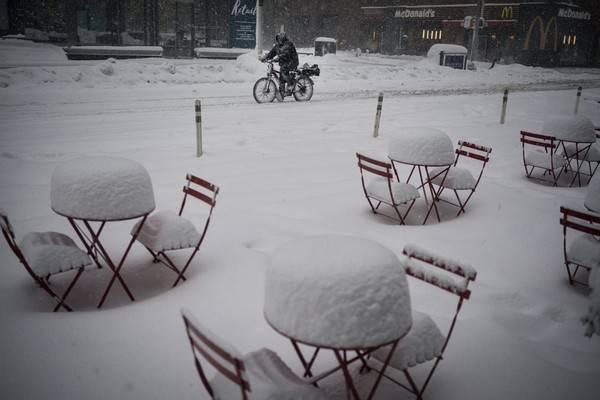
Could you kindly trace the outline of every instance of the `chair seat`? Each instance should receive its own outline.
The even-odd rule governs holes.
[[[243,359],[246,370],[245,375],[250,385],[249,399],[254,400],[322,400],[326,399],[322,391],[307,383],[294,374],[275,352],[264,348],[248,354]],[[210,384],[214,391],[215,399],[224,400],[242,399],[240,387],[219,373],[211,380]]]
[[[148,248],[156,252],[189,248],[195,247],[199,242],[201,235],[194,226],[192,222],[180,216],[176,213],[170,210],[162,210],[154,213],[148,217],[137,239],[141,243]],[[132,235],[138,228],[140,221],[131,230]]]
[[[19,246],[27,262],[36,275],[43,277],[83,267],[88,268],[94,265],[92,260],[87,253],[80,249],[69,236],[56,232],[30,232],[24,236]]]
[[[570,158],[576,156],[575,159],[591,162],[600,162],[600,146],[596,143],[592,144],[586,154],[586,150],[581,150],[585,145],[579,145],[577,149],[575,143],[565,143],[564,148],[561,152],[561,154],[564,154]],[[579,150],[579,152],[576,151]]]
[[[596,239],[593,235],[587,234],[582,234],[575,239],[568,248],[567,253],[567,259],[572,262],[592,268],[600,268],[600,241]]]
[[[388,186],[388,180],[383,178],[378,178],[373,180],[367,185],[366,190],[369,196],[386,203],[397,205],[411,201],[420,197],[417,189],[411,184],[400,182],[391,182],[391,188],[394,202],[390,196],[390,190]]]
[[[451,167],[445,179],[445,181],[443,172],[445,168],[437,168],[430,171],[430,176],[437,176],[432,181],[432,183],[438,186],[442,186],[449,189],[458,190],[471,190],[475,188],[477,182],[469,170],[457,167]],[[443,179],[443,186],[442,184]]]
[[[411,329],[407,335],[401,339],[390,361],[390,366],[399,370],[403,370],[433,359],[441,355],[445,339],[439,328],[431,318],[426,314],[413,310],[412,318],[413,324]],[[383,362],[389,354],[389,345],[374,352],[374,357]]]
[[[547,169],[552,169],[551,159],[550,155],[542,150],[536,149],[527,153],[525,157],[525,164],[530,165],[536,167]],[[554,154],[552,158],[553,160],[553,168],[557,169],[561,168],[565,166],[567,162],[565,158],[561,155]]]

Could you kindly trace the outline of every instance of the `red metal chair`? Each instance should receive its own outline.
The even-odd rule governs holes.
[[[154,262],[160,262],[178,275],[173,287],[177,285],[180,280],[186,280],[184,275],[194,257],[198,251],[205,237],[216,202],[216,198],[219,191],[217,186],[203,179],[187,173],[186,178],[187,184],[183,188],[184,196],[178,214],[169,210],[162,210],[154,213],[147,219],[136,240],[144,245],[154,258]],[[209,206],[209,210],[201,233],[197,230],[192,222],[182,216],[188,195]],[[176,250],[190,249],[194,249],[180,270],[165,252]],[[137,223],[132,230],[132,234],[137,231]]]
[[[413,245],[407,245],[402,252],[408,257],[403,262],[406,273],[411,276],[433,285],[458,297],[458,303],[450,326],[445,336],[430,316],[419,311],[413,310],[413,325],[407,336],[401,339],[389,363],[389,371],[394,369],[402,372],[407,381],[408,385],[399,381],[396,376],[392,376],[389,372],[384,374],[385,377],[412,393],[421,399],[425,390],[443,355],[455,327],[458,315],[462,307],[464,301],[470,298],[471,292],[468,288],[469,283],[476,279],[477,272],[471,266],[435,254]],[[436,360],[420,388],[409,372],[409,368],[432,360]],[[381,362],[387,354],[384,349],[374,353],[374,358]],[[374,368],[371,361],[368,367]],[[453,274],[461,278],[458,280]],[[434,266],[441,270],[435,270]]]
[[[417,189],[412,185],[407,183],[394,181],[393,167],[391,163],[386,162],[367,157],[357,152],[358,164],[361,174],[361,180],[363,191],[372,210],[376,215],[381,203],[386,204],[392,207],[396,214],[399,220],[401,225],[405,225],[405,219],[412,208],[416,199],[420,197]],[[365,184],[365,171],[378,177]],[[400,207],[408,203],[408,207],[403,215],[400,211]],[[376,206],[373,205],[373,201],[377,202]]]
[[[521,131],[521,137],[520,141],[522,145],[523,162],[527,177],[543,180],[543,177],[537,177],[532,175],[535,168],[544,170],[543,176],[550,174],[552,178],[551,181],[555,187],[564,167],[567,167],[567,160],[563,155],[557,154],[558,142],[555,137],[546,135]],[[531,146],[535,148],[526,152],[526,145]],[[557,175],[556,170],[560,170]]]
[[[587,286],[587,281],[576,280],[576,276],[581,268],[590,271],[594,268],[600,268],[600,215],[571,209],[566,207],[561,207],[560,209],[562,216],[559,223],[563,226],[563,249],[565,268],[566,266],[570,284],[578,283]],[[568,240],[567,235],[569,230],[577,231],[583,233],[572,240]]]
[[[296,376],[275,352],[265,348],[242,356],[236,349],[199,324],[188,311],[182,309],[182,314],[195,361],[196,368],[204,387],[212,399],[227,400],[245,399],[262,400],[283,398],[290,399],[320,400],[325,398],[321,391],[306,381]],[[209,364],[216,372],[216,376],[209,381],[203,365]]]
[[[65,301],[84,270],[93,266],[93,262],[89,255],[78,247],[71,238],[64,234],[56,232],[31,232],[26,234],[18,245],[17,244],[13,228],[6,214],[0,209],[0,227],[8,245],[36,283],[54,299],[57,303],[53,311],[58,311],[61,307],[70,312],[72,309]],[[61,296],[51,287],[50,280],[52,276],[73,270],[77,272]]]
[[[457,200],[457,203],[442,199],[440,200],[460,208],[457,216],[465,212],[465,208],[475,191],[481,179],[485,167],[489,159],[489,155],[492,150],[490,147],[483,146],[464,141],[458,141],[459,147],[456,151],[456,156],[454,164],[450,169],[445,178],[441,173],[445,168],[434,169],[430,173],[436,177],[431,180],[433,184],[440,187],[437,197],[439,198],[444,190],[448,189],[453,191]],[[468,169],[457,167],[458,162],[461,156],[481,162],[481,167],[477,179],[473,175]],[[463,201],[459,195],[458,191],[469,191],[469,193]]]

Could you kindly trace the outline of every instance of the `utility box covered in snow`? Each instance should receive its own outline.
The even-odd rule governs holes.
[[[467,63],[467,50],[464,46],[449,44],[435,44],[429,49],[427,56],[435,62],[442,66],[446,66],[457,69],[466,69]]]
[[[337,41],[336,39],[325,37],[319,37],[315,39],[315,43],[314,56],[323,56],[330,53],[334,54],[336,53]]]

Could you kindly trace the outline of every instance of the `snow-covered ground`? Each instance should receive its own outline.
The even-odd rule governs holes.
[[[96,399],[208,399],[197,376],[179,310],[187,307],[200,321],[245,353],[266,346],[276,351],[298,373],[302,370],[291,345],[268,326],[263,317],[264,274],[270,256],[279,245],[306,235],[347,234],[374,240],[400,255],[405,244],[411,243],[475,266],[478,276],[443,360],[425,394],[428,399],[596,399],[600,390],[600,337],[585,338],[581,320],[590,299],[586,290],[569,286],[563,262],[559,206],[582,207],[587,188],[549,187],[524,178],[518,130],[540,130],[548,116],[573,113],[577,85],[585,86],[579,112],[600,125],[600,70],[552,70],[512,65],[470,72],[438,67],[423,59],[373,56],[355,58],[349,54],[310,60],[322,65],[322,76],[316,79],[315,96],[309,103],[254,104],[251,94],[252,84],[265,68],[249,58],[236,61],[163,60],[83,62],[55,62],[30,53],[31,65],[0,69],[0,206],[10,214],[18,239],[31,230],[55,230],[73,234],[66,220],[50,210],[50,179],[56,164],[79,157],[114,156],[129,158],[144,165],[152,178],[157,209],[177,209],[186,172],[192,172],[218,184],[221,189],[208,235],[184,283],[171,290],[174,273],[153,263],[142,246],[135,246],[122,273],[138,299],[132,304],[118,286],[100,312],[94,307],[110,276],[102,269],[85,274],[71,297],[76,313],[50,313],[51,300],[34,285],[3,240],[0,244],[0,355],[0,399]],[[417,204],[404,227],[371,212],[363,196],[354,152],[385,155],[389,138],[413,125],[444,130],[454,142],[465,138],[494,148],[480,187],[464,215],[454,218],[455,209],[442,205],[443,222],[418,225],[426,208]],[[445,328],[453,312],[452,296],[410,280],[412,306],[428,313]],[[105,236],[108,249],[120,255],[132,224],[125,222],[109,226]],[[195,158],[194,99],[203,100],[204,156]],[[510,93],[507,123],[500,126],[501,91],[504,87],[545,90]],[[377,91],[386,90],[379,138],[372,137]],[[388,382],[383,383],[377,399],[414,398]],[[335,399],[345,398],[341,376],[325,380],[323,387]],[[19,58],[0,41],[0,59],[7,65],[19,65]],[[321,368],[334,365],[330,356],[318,360]],[[60,289],[71,279],[58,277],[52,281]],[[366,389],[371,374],[358,378]],[[198,207],[190,215],[200,215]]]

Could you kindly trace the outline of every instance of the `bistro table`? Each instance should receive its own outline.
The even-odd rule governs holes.
[[[581,116],[553,116],[544,121],[542,132],[547,135],[555,137],[558,142],[558,146],[567,160],[568,166],[572,166],[572,161],[575,161],[575,173],[569,185],[572,186],[577,180],[578,186],[581,186],[581,173],[582,166],[591,154],[592,146],[596,141],[596,135],[593,123],[587,117]]]
[[[421,185],[417,187],[423,190],[424,198],[428,203],[427,188],[432,200],[423,222],[424,225],[433,209],[439,221],[441,221],[437,205],[441,190],[435,190],[432,183],[433,179],[440,177],[440,186],[442,186],[455,159],[455,154],[452,142],[446,133],[438,129],[417,127],[415,128],[403,128],[402,132],[391,138],[388,147],[388,156],[392,163],[397,180],[401,181],[395,164],[403,164],[412,167],[405,183],[409,183],[416,170]]]
[[[264,314],[267,323],[277,332],[290,340],[305,370],[305,376],[316,382],[340,370],[344,373],[348,398],[360,399],[357,389],[349,370],[349,364],[361,360],[371,352],[391,344],[388,356],[367,398],[372,398],[399,340],[407,334],[412,324],[412,317],[409,290],[404,270],[397,256],[390,250],[375,242],[357,237],[334,235],[322,235],[302,238],[281,246],[272,254],[266,276]],[[320,349],[333,351],[338,366],[313,377],[312,368]],[[310,360],[302,353],[299,344],[313,348]],[[356,356],[348,358],[348,351],[356,352]]]
[[[152,184],[148,173],[143,166],[134,161],[112,157],[91,157],[68,161],[56,166],[51,179],[51,207],[57,214],[66,217],[91,256],[99,267],[103,264],[99,258],[111,269],[113,275],[100,301],[98,308],[102,306],[116,279],[120,282],[130,299],[134,301],[133,295],[125,283],[120,273],[129,252],[149,214],[154,210],[155,206]],[[114,262],[101,240],[101,235],[107,223],[141,219],[138,229],[133,233],[124,253],[118,263]]]

